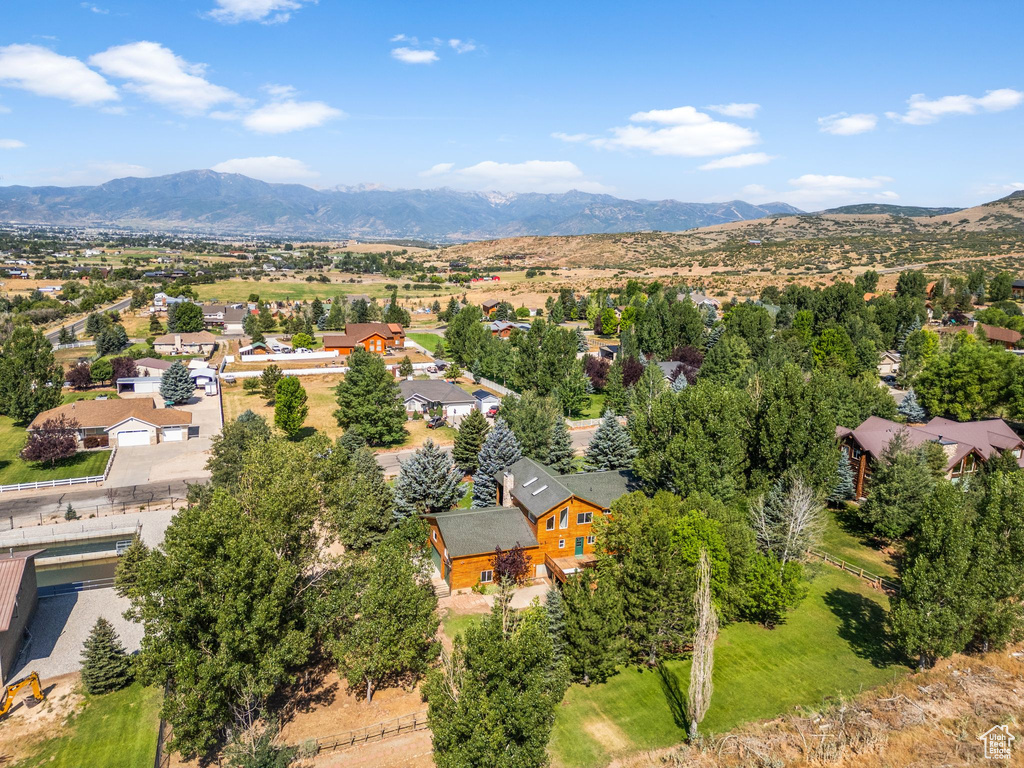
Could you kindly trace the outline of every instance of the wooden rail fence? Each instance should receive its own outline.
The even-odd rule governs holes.
[[[425,710],[349,731],[337,735],[313,739],[299,746],[300,755],[311,757],[318,754],[346,749],[357,745],[379,741],[403,734],[428,729],[427,711]]]
[[[900,590],[899,584],[872,573],[863,568],[821,551],[809,549],[806,554],[820,559],[826,563],[852,574],[871,583],[877,588],[892,594],[898,594]]]

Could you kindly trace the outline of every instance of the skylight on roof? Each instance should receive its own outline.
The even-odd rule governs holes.
[[[535,496],[541,493],[549,487],[546,485],[544,485],[532,493],[532,496]]]
[[[523,484],[523,488],[527,487],[533,483],[539,478],[536,477],[532,477],[534,478],[531,478]]]

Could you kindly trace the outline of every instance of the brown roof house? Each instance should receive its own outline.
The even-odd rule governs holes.
[[[969,326],[945,326],[939,329],[941,333],[956,333],[960,331],[968,331],[978,336],[983,336],[989,343],[1001,345],[1008,349],[1015,349],[1018,345],[1022,338],[1022,334],[1011,329],[976,322]]]
[[[97,447],[109,445],[121,447],[155,444],[159,442],[174,442],[187,440],[192,422],[192,413],[170,408],[157,408],[154,400],[148,398],[130,399],[78,401],[39,413],[28,426],[29,431],[39,430],[45,421],[64,415],[77,421],[79,425],[79,440],[85,443],[87,439]]]
[[[37,589],[35,565],[35,558],[42,550],[14,551],[0,555],[0,685],[9,682],[21,648],[22,639],[35,611],[37,603]]]
[[[209,356],[213,351],[216,345],[216,336],[206,331],[201,332],[167,334],[155,338],[153,346],[160,355],[196,355]]]
[[[872,416],[855,429],[836,427],[836,433],[841,445],[847,449],[855,479],[855,497],[860,498],[866,496],[873,464],[880,460],[885,449],[896,434],[903,432],[911,448],[930,442],[938,444],[943,450],[947,459],[944,469],[947,478],[955,481],[979,471],[981,464],[1006,451],[1010,451],[1020,466],[1024,467],[1024,441],[1001,418],[969,422],[959,422],[937,417],[923,425],[907,425]]]
[[[370,322],[372,323],[349,323],[344,334],[323,334],[323,350],[328,351],[336,351],[340,354],[345,355],[350,354],[356,346],[363,346],[367,351],[383,354],[390,349],[402,349],[405,345],[405,332],[400,324],[392,323]]]

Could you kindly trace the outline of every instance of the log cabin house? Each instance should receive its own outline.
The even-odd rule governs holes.
[[[388,349],[402,349],[405,345],[405,331],[399,323],[385,323],[373,322],[369,323],[349,323],[344,334],[323,334],[323,350],[328,351],[336,351],[341,355],[349,355],[356,346],[362,346],[368,351],[383,355]]]
[[[476,509],[454,509],[425,517],[430,525],[431,557],[435,567],[451,590],[468,589],[479,583],[486,584],[493,580],[492,564],[495,548],[509,549],[517,545],[523,548],[534,569],[534,577],[563,581],[570,575],[595,564],[593,522],[597,516],[606,514],[615,500],[635,489],[632,475],[625,471],[613,471],[555,475],[533,460],[524,457],[496,477],[498,488],[496,506]]]

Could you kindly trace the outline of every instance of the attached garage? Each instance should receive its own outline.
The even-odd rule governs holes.
[[[186,439],[186,430],[182,427],[165,427],[162,432],[162,440],[165,442],[182,441]]]
[[[117,442],[119,447],[146,445],[150,445],[150,432],[147,430],[129,430],[127,431],[121,431],[117,433]]]

